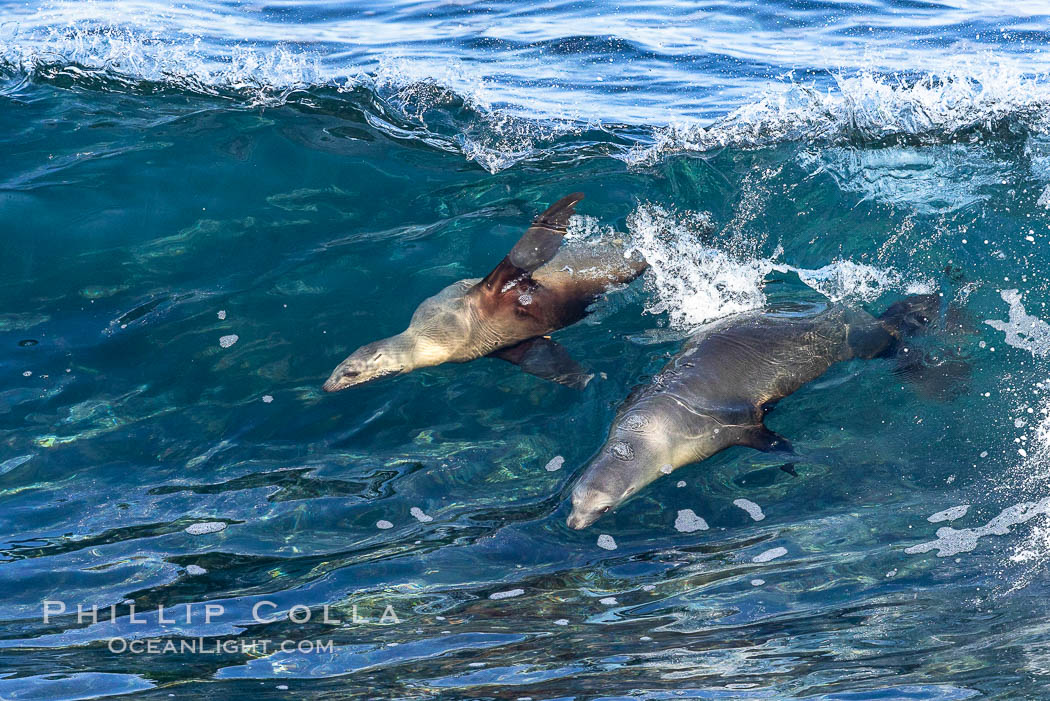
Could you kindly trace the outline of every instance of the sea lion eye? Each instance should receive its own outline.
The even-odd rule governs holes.
[[[609,512],[611,508],[611,504],[610,506],[606,506],[602,508],[600,512],[601,514],[605,514]]]

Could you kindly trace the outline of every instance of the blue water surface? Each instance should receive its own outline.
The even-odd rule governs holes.
[[[1046,565],[1050,560],[1050,250],[1050,9],[1038,2],[395,2],[0,2],[0,699],[177,698],[622,699],[1006,699],[1046,697],[1050,668]],[[567,529],[565,498],[575,476],[602,444],[617,407],[635,385],[648,381],[700,323],[767,306],[798,313],[842,302],[878,312],[908,293],[942,291],[955,333],[916,350],[962,357],[973,372],[947,393],[906,381],[888,359],[841,364],[778,405],[768,424],[795,444],[794,476],[779,457],[736,448],[662,479],[586,531]],[[496,359],[430,368],[330,396],[319,389],[333,367],[358,345],[401,331],[419,302],[454,281],[488,273],[547,204],[572,191],[585,192],[567,244],[585,247],[613,233],[648,257],[653,269],[555,337],[599,377],[582,393],[544,382]],[[710,527],[685,533],[674,525],[687,508]],[[149,640],[197,647],[135,651],[119,647]]]

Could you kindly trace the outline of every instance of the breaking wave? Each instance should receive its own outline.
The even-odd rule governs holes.
[[[924,144],[980,141],[989,137],[1046,132],[1050,81],[1012,60],[973,60],[964,69],[928,74],[888,74],[870,69],[828,74],[808,83],[785,78],[767,83],[761,97],[741,102],[721,117],[708,120],[692,113],[669,114],[664,111],[625,115],[600,87],[563,80],[527,81],[455,59],[438,60],[388,53],[381,55],[316,50],[316,27],[243,22],[231,28],[204,13],[195,13],[191,24],[177,8],[138,16],[112,3],[94,2],[75,4],[62,3],[0,24],[0,72],[9,74],[4,93],[15,93],[20,79],[144,93],[171,88],[248,106],[294,104],[313,109],[326,102],[349,102],[375,128],[399,139],[409,138],[462,156],[494,174],[522,163],[562,163],[589,157],[613,157],[633,168],[651,167],[671,154],[711,152],[729,146],[748,149],[795,141],[818,146],[877,144],[890,140]],[[840,157],[829,169],[848,167]]]

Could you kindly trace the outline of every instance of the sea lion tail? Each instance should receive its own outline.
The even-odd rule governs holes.
[[[950,399],[963,391],[971,373],[971,364],[950,348],[937,343],[935,338],[923,343],[913,339],[924,334],[941,321],[942,297],[936,294],[911,295],[893,304],[878,318],[885,328],[897,338],[889,353],[896,359],[894,374],[909,382],[921,396],[933,399]]]

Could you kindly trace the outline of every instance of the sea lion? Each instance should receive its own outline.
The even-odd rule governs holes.
[[[789,441],[766,428],[762,420],[772,404],[823,374],[833,364],[854,358],[873,358],[895,354],[905,337],[919,333],[939,314],[939,295],[915,295],[895,303],[877,318],[862,310],[834,304],[817,315],[803,316],[757,312],[741,314],[712,323],[695,333],[649,384],[635,389],[618,410],[607,440],[598,455],[590,462],[571,494],[572,509],[566,524],[573,529],[584,529],[657,478],[687,464],[698,462],[736,444],[764,451],[792,451]],[[909,364],[898,365],[900,373],[909,375]]]
[[[575,193],[562,198],[540,214],[500,264],[483,279],[462,279],[422,302],[415,311],[407,329],[400,334],[361,346],[336,367],[322,388],[330,393],[382,378],[448,362],[462,363],[488,355],[519,365],[525,372],[575,388],[583,388],[593,375],[576,363],[564,348],[546,335],[586,317],[589,306],[613,285],[629,283],[646,269],[646,263],[637,255],[627,256],[613,241],[559,251],[568,222],[583,194]]]

